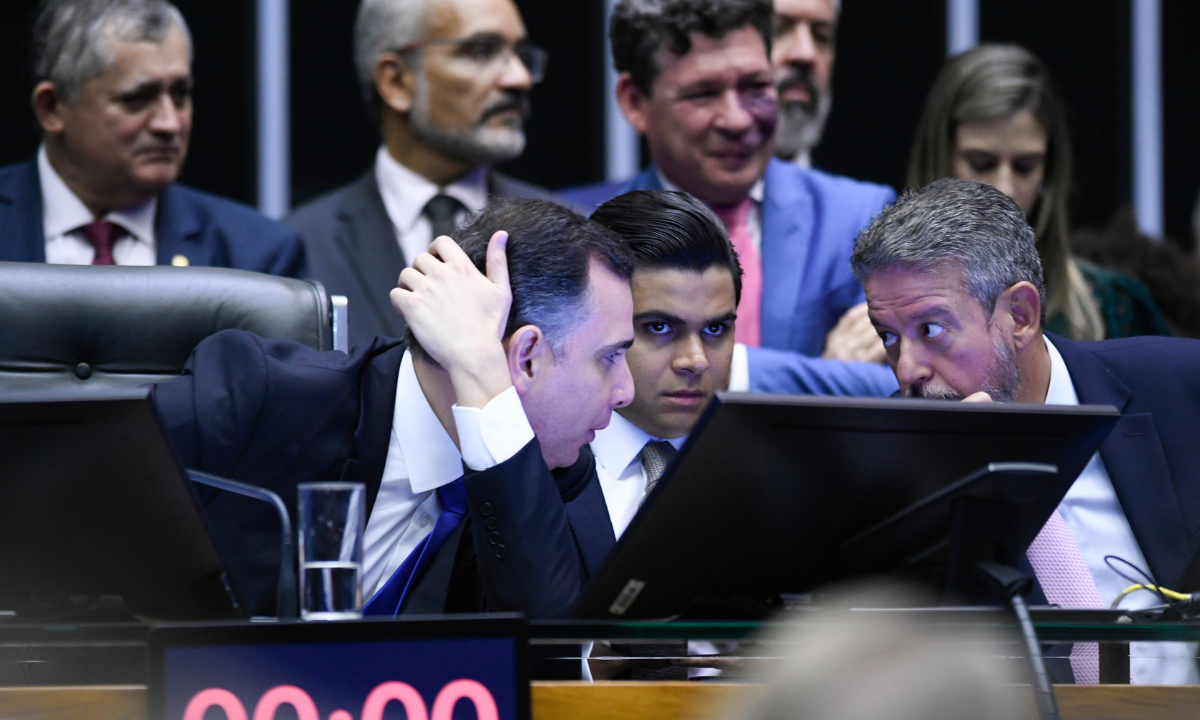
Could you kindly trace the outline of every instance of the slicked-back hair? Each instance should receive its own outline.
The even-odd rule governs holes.
[[[598,207],[591,216],[592,220],[608,228],[624,239],[633,254],[635,269],[681,269],[701,273],[713,267],[728,269],[732,277],[736,302],[741,300],[742,270],[723,224],[706,205],[685,192],[637,190],[616,197]]]
[[[629,72],[633,83],[647,96],[651,96],[653,83],[659,71],[658,62],[659,51],[665,49],[677,55],[684,55],[691,50],[691,33],[698,33],[719,40],[729,33],[748,26],[754,28],[762,38],[769,58],[773,31],[773,0],[620,0],[612,14],[609,30],[613,59],[617,72]]]
[[[589,273],[592,262],[599,262],[619,277],[628,280],[634,271],[632,257],[626,244],[612,231],[556,203],[523,198],[492,198],[482,213],[452,236],[480,271],[486,273],[486,256],[490,238],[498,231],[508,232],[507,261],[513,300],[503,338],[508,338],[519,327],[533,325],[542,330],[556,357],[560,355],[571,333],[583,319],[589,290]],[[411,331],[406,329],[405,340],[414,356],[431,365],[438,365],[420,345]]]
[[[53,83],[59,97],[68,105],[74,104],[84,83],[108,70],[115,60],[115,51],[110,44],[112,40],[131,42],[162,42],[173,27],[179,27],[186,41],[190,60],[192,56],[192,42],[186,22],[177,8],[165,0],[41,0],[35,12],[32,30],[30,63],[34,85],[47,80]]]
[[[863,284],[874,274],[897,268],[928,273],[951,266],[962,271],[964,290],[976,300],[990,319],[997,299],[1006,289],[1025,280],[1037,288],[1041,301],[1043,325],[1045,320],[1045,285],[1034,233],[1020,208],[1002,192],[989,185],[969,180],[946,178],[934,182],[919,190],[908,190],[891,206],[885,209],[857,238],[852,259],[854,273]]]

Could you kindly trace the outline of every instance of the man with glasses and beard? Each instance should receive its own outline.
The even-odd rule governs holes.
[[[349,329],[351,346],[376,336],[402,337],[405,325],[388,300],[400,272],[437,237],[450,234],[460,221],[482,210],[490,195],[554,200],[548,192],[497,173],[491,166],[520,156],[525,146],[524,122],[529,113],[529,92],[545,73],[546,52],[529,44],[520,14],[511,0],[362,0],[355,27],[355,63],[365,98],[384,139],[373,166],[360,178],[297,209],[284,222],[303,234],[313,277],[323,282],[330,293],[348,296],[351,313]]]
[[[869,315],[904,394],[913,397],[1070,405],[1114,405],[1122,416],[1027,551],[1028,566],[1040,583],[1030,603],[1107,609],[1130,583],[1116,571],[1133,572],[1105,559],[1113,555],[1140,569],[1162,587],[1177,588],[1185,581],[1190,561],[1200,547],[1200,446],[1194,441],[1200,424],[1200,342],[1191,339],[1144,337],[1078,343],[1043,331],[1046,287],[1033,232],[1019,207],[999,190],[972,180],[944,179],[902,197],[859,236],[852,259],[854,271],[864,284]],[[1132,643],[1130,669],[1134,683],[1197,683],[1196,646],[1178,643]],[[1077,683],[1098,682],[1098,651],[1095,644],[1075,644],[1069,668]],[[1137,592],[1121,602],[1122,608],[1137,609],[1161,603],[1153,592]],[[1061,683],[1067,670],[1051,668]]]
[[[811,167],[811,152],[819,143],[832,105],[831,80],[835,53],[836,28],[841,0],[774,0],[775,26],[771,60],[776,72],[776,84],[779,95],[779,125],[776,132],[776,155],[806,168]]]

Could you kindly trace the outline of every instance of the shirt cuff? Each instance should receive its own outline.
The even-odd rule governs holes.
[[[748,350],[746,345],[741,343],[735,343],[732,356],[730,378],[728,390],[732,392],[749,392],[750,386],[748,359]]]
[[[458,434],[463,461],[471,470],[482,471],[502,463],[514,456],[535,437],[515,387],[510,387],[487,403],[483,409],[454,405],[452,410]]]

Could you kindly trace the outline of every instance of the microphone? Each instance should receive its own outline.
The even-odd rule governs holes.
[[[271,504],[275,508],[281,524],[281,556],[277,592],[277,618],[282,619],[296,619],[298,615],[298,595],[294,564],[294,548],[292,527],[288,510],[279,495],[267,489],[187,468],[186,473],[193,482],[223,490]]]

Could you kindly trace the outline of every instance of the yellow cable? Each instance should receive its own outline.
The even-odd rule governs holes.
[[[1190,599],[1190,595],[1158,586],[1142,584],[1135,584],[1128,587],[1120,593],[1111,605],[1111,609],[1116,609],[1121,601],[1130,594],[1138,590],[1145,590],[1155,592],[1171,599],[1181,601]]]

